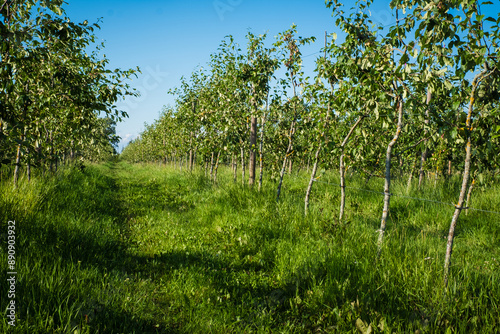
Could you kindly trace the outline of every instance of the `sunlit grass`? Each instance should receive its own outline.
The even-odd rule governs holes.
[[[8,183],[1,184],[1,229],[6,232],[6,220],[18,221],[16,258],[18,275],[16,299],[18,320],[16,328],[9,328],[5,317],[0,326],[3,331],[23,333],[178,333],[265,333],[269,332],[306,333],[356,332],[371,327],[372,332],[471,332],[492,333],[500,326],[499,247],[500,242],[498,216],[474,211],[460,217],[454,251],[449,293],[444,294],[442,278],[447,231],[453,210],[452,206],[393,197],[389,222],[382,257],[376,262],[376,241],[382,206],[382,195],[348,188],[345,221],[338,223],[339,190],[337,186],[317,182],[313,191],[310,214],[304,218],[303,203],[308,174],[286,176],[281,200],[276,202],[276,184],[266,179],[262,193],[233,183],[230,171],[220,167],[219,183],[215,186],[200,173],[182,173],[169,167],[109,163],[89,166],[83,172],[68,167],[51,178],[33,180],[30,186],[22,182],[17,191]],[[459,179],[437,183],[429,182],[424,189],[407,192],[405,180],[393,182],[394,193],[452,203],[457,198]],[[473,194],[474,207],[489,209],[500,208],[500,193],[498,187]],[[374,179],[367,183],[362,179],[347,177],[347,186],[382,192],[382,180]],[[2,240],[2,291],[6,290],[5,236]],[[336,172],[324,174],[320,180],[338,185]],[[8,299],[1,297],[3,309]]]

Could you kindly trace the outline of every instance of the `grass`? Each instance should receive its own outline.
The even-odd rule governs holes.
[[[23,181],[16,191],[8,181],[1,184],[0,217],[2,251],[0,286],[2,293],[1,307],[5,310],[8,300],[4,296],[7,289],[7,220],[16,220],[16,267],[18,273],[16,287],[17,326],[9,327],[5,315],[0,323],[0,332],[25,333],[345,333],[366,332],[370,327],[373,333],[495,333],[500,327],[500,235],[499,216],[475,211],[461,215],[457,229],[448,294],[444,294],[442,279],[446,236],[454,207],[396,197],[391,200],[391,212],[381,259],[376,263],[376,241],[382,207],[382,195],[348,188],[345,223],[338,223],[338,187],[322,183],[315,183],[309,216],[303,216],[303,199],[307,181],[307,174],[286,177],[280,203],[275,201],[275,184],[267,181],[261,193],[233,183],[230,171],[220,168],[219,185],[213,185],[200,173],[191,174],[153,165],[132,165],[121,162],[88,166],[83,172],[76,168],[64,168],[53,177],[34,179],[29,185]],[[411,191],[409,195],[452,203],[457,197],[459,180],[452,179]],[[498,186],[473,193],[473,207],[497,211],[500,206],[500,190]],[[347,185],[379,191],[383,188],[379,179],[365,185],[362,179],[348,178]],[[394,193],[406,194],[405,180],[394,182]],[[326,173],[321,180],[338,184],[335,175]]]

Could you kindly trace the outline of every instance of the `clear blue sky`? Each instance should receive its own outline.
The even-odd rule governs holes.
[[[337,32],[330,10],[326,8],[324,0],[195,0],[188,1],[174,0],[161,1],[157,0],[132,1],[127,0],[68,0],[64,8],[69,18],[76,22],[87,20],[92,23],[102,18],[100,23],[101,29],[95,32],[99,40],[106,42],[103,52],[110,61],[110,68],[133,68],[140,66],[142,74],[130,84],[141,92],[142,96],[138,98],[130,98],[117,104],[119,108],[128,112],[130,117],[117,126],[117,134],[123,138],[119,149],[143,130],[145,121],[150,124],[157,118],[164,105],[174,105],[174,97],[167,94],[167,90],[179,86],[181,76],[189,78],[194,69],[199,65],[203,66],[210,60],[210,54],[216,51],[221,40],[230,33],[242,47],[246,46],[245,34],[250,30],[256,34],[268,33],[268,41],[274,41],[274,36],[296,23],[300,37],[317,36],[317,42],[303,49],[305,71],[311,75],[318,52],[324,43],[324,32]],[[371,11],[374,20],[385,25],[393,23],[395,19],[390,16],[389,0],[378,0]]]

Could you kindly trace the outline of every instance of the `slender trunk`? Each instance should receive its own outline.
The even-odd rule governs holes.
[[[282,184],[283,179],[286,167],[287,157],[287,155],[285,155],[285,157],[283,161],[282,169],[281,169],[279,182],[277,192],[277,198],[276,200],[278,201],[280,196]]]
[[[444,268],[444,287],[447,288],[453,246],[454,238],[454,233],[457,222],[462,209],[467,189],[468,182],[470,174],[471,150],[471,130],[472,132],[471,122],[475,92],[481,80],[493,72],[487,73],[483,71],[476,75],[473,81],[466,124],[468,134],[467,136],[466,153],[462,184],[458,202],[455,209],[450,226],[447,243]]]
[[[283,179],[285,172],[287,160],[292,151],[293,140],[292,139],[294,131],[295,125],[295,119],[294,119],[291,125],[291,127],[289,133],[289,141],[285,156],[283,160],[283,163],[282,168],[280,174],[280,178],[277,191],[277,196],[276,201],[278,201],[280,196]]]
[[[217,175],[219,163],[219,160],[221,152],[220,150],[217,155],[216,161],[215,163],[214,178],[213,180],[215,184],[217,181]]]
[[[293,160],[291,157],[288,162],[288,174],[291,175],[292,173]]]
[[[312,191],[313,184],[316,179],[316,174],[319,161],[319,157],[322,147],[322,143],[320,140],[319,145],[317,150],[316,150],[313,167],[310,180],[306,191],[305,202],[305,215],[307,215],[308,211],[310,195]],[[330,109],[330,102],[329,100],[325,118],[324,125],[324,130],[321,134],[321,137],[324,137],[325,143],[328,144],[328,138],[325,134],[327,133],[329,123]],[[325,59],[326,57],[326,39],[327,35],[325,31]],[[309,167],[310,157],[308,157],[307,168],[308,173],[309,171]],[[333,85],[331,85],[332,92],[333,94]]]
[[[305,202],[305,215],[307,215],[308,211],[310,194],[311,194],[313,184],[315,180],[318,165],[319,159],[319,155],[322,147],[321,143],[320,143],[317,150],[316,151],[315,156],[315,160],[312,171],[310,180],[306,191]]]
[[[242,183],[244,186],[245,178],[245,167],[244,150],[242,146],[241,151],[241,160],[242,176]]]
[[[233,159],[232,157],[233,163],[233,178],[235,184],[237,181],[237,158],[235,154],[233,154]]]
[[[356,122],[351,128],[341,145],[340,166],[340,179],[341,197],[340,210],[339,219],[339,223],[341,223],[343,217],[345,205],[345,177],[344,154],[344,149],[346,144],[348,143],[349,139],[353,132],[363,119],[363,116],[360,116]]]
[[[259,152],[259,180],[258,189],[260,192],[262,187],[263,173],[263,154],[264,134],[264,128],[266,120],[266,117],[264,116],[261,121],[261,128]]]
[[[215,163],[214,158],[214,152],[211,153],[210,171],[210,180],[214,181],[213,180],[213,176],[214,164]]]
[[[194,170],[194,166],[196,165],[197,157],[197,151],[195,147],[193,155],[193,165],[192,170]]]
[[[37,161],[40,167],[42,175],[43,177],[45,174],[45,164],[44,160],[42,156],[42,148],[41,144],[37,143],[36,149],[36,153]]]
[[[190,171],[192,172],[193,168],[193,150],[191,149],[190,148],[188,162],[188,166],[187,166]]]
[[[381,221],[381,225],[379,231],[378,243],[377,258],[379,257],[382,249],[383,239],[386,228],[386,224],[390,206],[390,201],[391,193],[390,195],[391,158],[392,148],[396,143],[399,137],[401,131],[402,125],[403,103],[402,99],[398,97],[397,101],[398,105],[398,121],[396,133],[394,137],[389,144],[387,149],[386,156],[385,186],[384,187],[384,204],[382,217]]]
[[[257,120],[255,116],[251,116],[250,135],[250,145],[249,168],[249,186],[253,186],[255,182],[256,160],[256,150],[257,128]]]
[[[452,172],[452,161],[450,160],[448,160],[448,175],[451,176]]]
[[[51,149],[50,150],[50,164],[49,169],[51,173],[53,172],[54,158],[54,150],[52,142],[52,137],[50,140]]]
[[[421,186],[424,178],[424,167],[427,157],[428,153],[428,149],[426,148],[422,151],[420,168],[419,175],[419,179],[418,188],[420,189]],[[429,117],[430,103],[432,95],[431,91],[428,88],[427,92],[427,96],[426,100],[427,108],[425,113],[426,117],[425,121],[425,125],[429,125]],[[424,131],[424,137],[427,133],[427,129],[426,128]]]
[[[410,173],[407,184],[407,193],[409,193],[411,189],[413,176],[416,166],[416,159],[414,159],[413,165],[412,165]]]
[[[208,161],[209,160],[205,159],[205,177],[207,177],[208,171]]]
[[[16,187],[19,176],[21,160],[21,143],[19,143],[18,146],[17,150],[15,167],[14,174],[14,187]],[[25,126],[22,136],[21,134],[21,142],[22,142],[26,139],[27,130]]]
[[[434,188],[436,188],[437,184],[439,169],[440,168],[436,167],[436,171],[434,179]]]
[[[471,195],[473,188],[475,184],[475,179],[473,179],[470,186],[469,185],[469,189],[467,193],[466,204],[465,214],[468,215],[468,211],[470,200]]]
[[[194,162],[194,150],[192,146],[193,137],[193,133],[191,130],[190,137],[190,142],[189,159],[189,169],[192,173],[193,170]]]
[[[14,174],[13,183],[14,181],[14,187],[17,187],[17,183],[19,176],[20,167],[21,153],[21,144],[18,144],[16,158]],[[22,136],[21,139],[22,141]]]
[[[30,151],[28,147],[27,152],[27,176],[28,182],[31,181],[31,170],[30,155]]]
[[[446,253],[445,257],[444,274],[444,285],[446,290],[449,274],[449,269],[450,265],[454,239],[454,233],[458,218],[462,210],[466,192],[470,171],[471,145],[471,141],[469,136],[466,147],[466,153],[465,166],[463,176],[461,191],[459,196],[459,200],[454,212],[450,226],[448,235]]]
[[[190,133],[190,148],[189,167],[190,171],[192,172],[194,167],[195,157],[195,151],[193,148],[193,143],[194,133],[192,130]],[[196,99],[192,101],[192,112],[194,116],[196,113],[197,101]]]

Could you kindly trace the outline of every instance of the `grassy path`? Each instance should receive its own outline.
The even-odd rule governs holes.
[[[0,202],[2,234],[9,220],[16,219],[16,264],[19,275],[16,285],[17,327],[9,327],[5,316],[0,326],[0,332],[26,333],[309,333],[361,332],[371,326],[373,332],[493,332],[500,327],[499,226],[491,216],[481,220],[472,214],[461,222],[457,240],[450,294],[444,299],[442,292],[442,267],[448,212],[432,205],[422,208],[403,200],[395,202],[382,261],[375,265],[376,231],[381,202],[369,194],[351,195],[348,205],[352,213],[348,225],[335,225],[335,197],[324,188],[317,188],[320,195],[306,220],[303,216],[302,200],[304,185],[300,180],[291,181],[280,204],[274,202],[274,186],[258,194],[231,182],[229,174],[216,188],[201,175],[182,174],[168,168],[111,163],[86,168],[84,172],[69,167],[50,180],[38,180],[16,192],[2,184],[3,197]],[[6,236],[2,235],[1,290],[7,291]],[[478,197],[477,201],[498,201],[498,194],[492,197]],[[7,301],[3,294],[1,307],[5,309]]]

